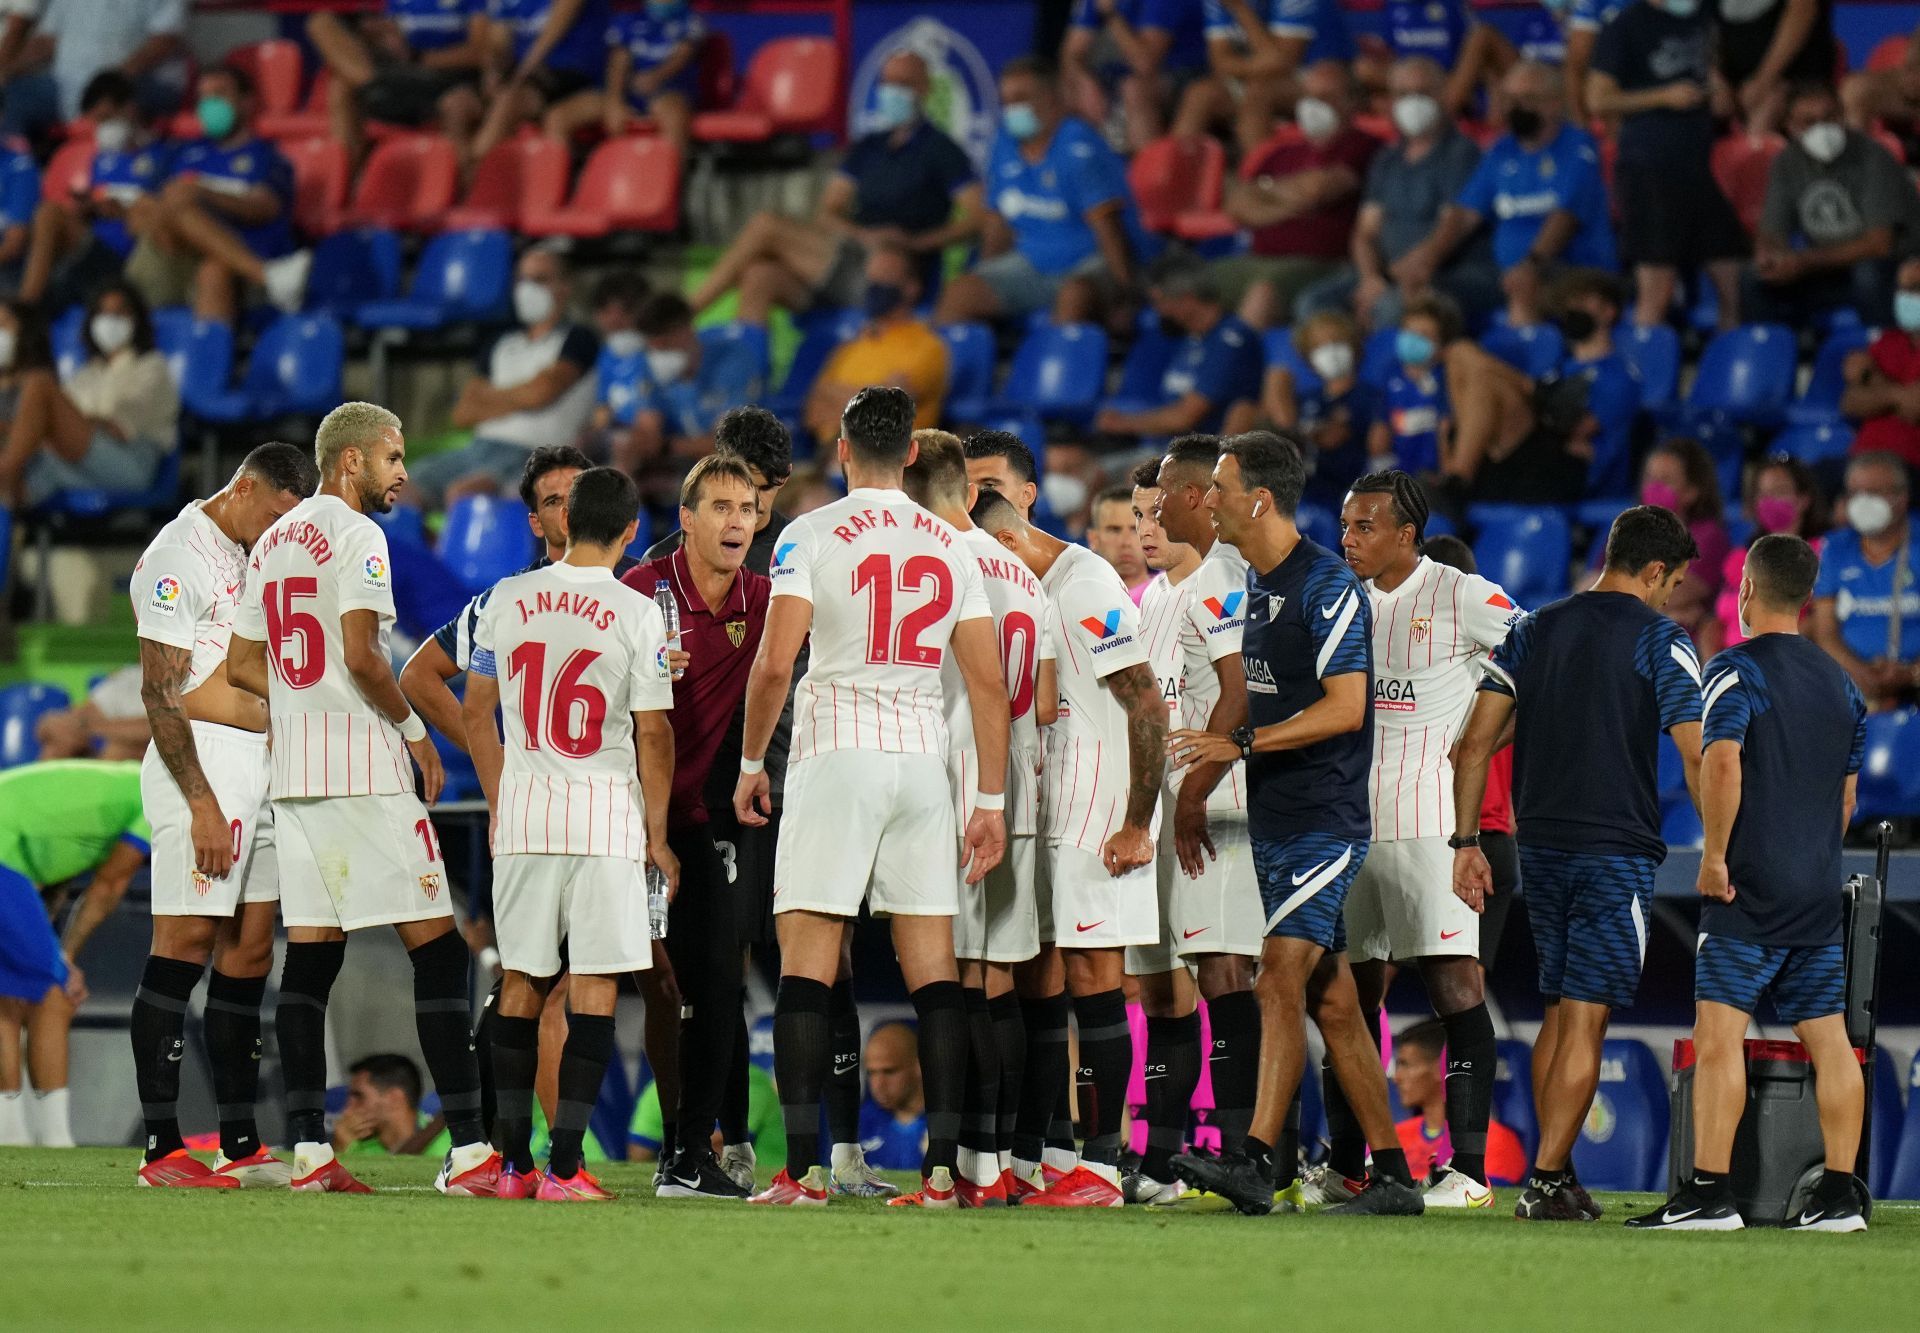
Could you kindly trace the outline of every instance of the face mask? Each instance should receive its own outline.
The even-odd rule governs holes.
[[[134,320],[128,316],[104,312],[93,315],[89,324],[89,331],[95,345],[103,355],[111,356],[131,343],[134,332]]]
[[[1392,118],[1396,128],[1403,137],[1414,138],[1425,134],[1439,121],[1440,107],[1436,99],[1424,94],[1410,94],[1396,98],[1392,105]]]
[[[1698,11],[1700,6],[1700,0],[1665,0],[1664,7],[1669,14],[1677,18],[1685,19],[1693,17]]]
[[[683,377],[689,365],[689,355],[685,350],[671,349],[649,351],[646,358],[649,373],[656,382],[669,385]]]
[[[1308,360],[1314,371],[1325,381],[1333,381],[1346,378],[1352,374],[1354,365],[1354,353],[1352,347],[1343,343],[1330,343],[1316,347],[1309,353]]]
[[[1157,328],[1162,338],[1175,341],[1184,340],[1188,335],[1188,331],[1177,321],[1166,315],[1158,315],[1157,320]]]
[[[629,330],[607,335],[605,342],[607,350],[617,358],[629,358],[641,352],[645,346],[645,339],[637,332]]]
[[[1295,106],[1295,119],[1300,130],[1310,142],[1321,143],[1332,137],[1339,128],[1339,113],[1330,105],[1319,98],[1301,98]]]
[[[865,312],[870,319],[880,319],[900,308],[906,301],[905,288],[895,284],[869,283],[865,291],[864,302]]]
[[[1411,366],[1424,365],[1432,361],[1437,351],[1434,340],[1424,334],[1412,330],[1402,329],[1396,334],[1395,347],[1397,359],[1404,365]]]
[[[1507,124],[1510,131],[1515,137],[1522,140],[1531,139],[1539,133],[1543,126],[1543,119],[1539,112],[1523,107],[1514,107],[1507,113]]]
[[[1056,516],[1063,516],[1075,513],[1086,504],[1089,492],[1085,482],[1076,476],[1068,474],[1050,473],[1041,479],[1040,492]]]
[[[870,119],[876,129],[889,131],[905,126],[914,120],[918,112],[917,98],[912,89],[897,84],[881,83],[875,92],[875,106]]]
[[[1640,498],[1643,504],[1677,513],[1680,502],[1678,494],[1674,488],[1662,482],[1650,480],[1644,483],[1641,489]]]
[[[1580,343],[1592,337],[1598,328],[1598,321],[1590,312],[1580,309],[1571,309],[1563,313],[1559,320],[1559,325],[1566,340],[1571,343]]]
[[[1880,495],[1860,493],[1850,497],[1845,505],[1848,524],[1860,535],[1870,537],[1879,535],[1887,530],[1893,522],[1894,513],[1892,503]],[[0,366],[11,365],[11,335],[5,343],[6,355],[0,362]]]
[[[200,98],[197,104],[196,114],[203,131],[208,138],[215,140],[223,139],[232,134],[237,123],[237,112],[233,103],[225,97],[209,96]]]
[[[124,151],[132,137],[132,126],[125,120],[116,118],[100,122],[94,129],[94,142],[97,151],[109,153],[118,153]]]
[[[1757,524],[1765,532],[1771,534],[1791,531],[1797,525],[1800,507],[1796,498],[1780,496],[1765,496],[1755,499],[1754,510]]]
[[[0,329],[0,370],[7,370],[13,367],[15,357],[16,335],[12,330]]]
[[[1900,328],[1909,332],[1920,332],[1920,292],[1899,291],[1894,296],[1894,310],[1896,321]]]
[[[555,308],[555,299],[550,289],[543,283],[523,279],[515,283],[512,294],[515,316],[522,325],[530,326],[540,324],[551,317]]]
[[[1037,112],[1029,103],[1014,103],[1003,108],[1001,117],[1003,129],[1017,141],[1026,142],[1039,134],[1041,127]]]
[[[1804,151],[1818,163],[1829,164],[1838,158],[1844,150],[1846,143],[1846,129],[1838,122],[1821,122],[1809,127],[1799,137],[1799,142]]]

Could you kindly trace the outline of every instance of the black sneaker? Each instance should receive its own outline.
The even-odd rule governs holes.
[[[1320,1211],[1322,1216],[1419,1216],[1425,1212],[1424,1198],[1416,1188],[1374,1173],[1361,1191],[1349,1200],[1324,1207]]]
[[[1785,1223],[1785,1230],[1797,1232],[1862,1232],[1868,1229],[1867,1216],[1854,1197],[1842,1202],[1824,1202],[1817,1198],[1811,1198],[1798,1214]]]
[[[1515,1208],[1515,1218],[1523,1220],[1590,1222],[1594,1219],[1581,1208],[1564,1182],[1544,1180],[1537,1175],[1530,1176]]]
[[[1707,1201],[1690,1188],[1684,1187],[1660,1207],[1648,1213],[1626,1219],[1624,1226],[1638,1230],[1709,1231],[1731,1231],[1744,1229],[1744,1220],[1731,1200]]]
[[[749,1195],[722,1170],[711,1151],[699,1154],[682,1151],[664,1170],[656,1193],[661,1198],[724,1200],[745,1200]]]
[[[1227,1198],[1241,1214],[1266,1215],[1274,1208],[1274,1184],[1245,1153],[1234,1152],[1215,1157],[1202,1157],[1190,1154],[1180,1154],[1171,1159],[1175,1174],[1188,1185]]]
[[[679,1155],[679,1149],[664,1144],[660,1154],[655,1160],[656,1167],[652,1180],[652,1187],[657,1194],[669,1178],[669,1173]]]
[[[1597,1202],[1578,1180],[1570,1172],[1562,1188],[1589,1220],[1599,1221],[1603,1213],[1603,1206]]]

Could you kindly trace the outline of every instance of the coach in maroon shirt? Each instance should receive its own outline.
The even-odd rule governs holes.
[[[668,822],[670,845],[682,864],[681,886],[671,908],[666,944],[684,1000],[680,1039],[681,1090],[677,1109],[665,1105],[660,1194],[665,1197],[742,1198],[747,1194],[722,1171],[711,1149],[711,1133],[725,1087],[741,1017],[742,954],[730,876],[710,833],[703,793],[717,751],[744,698],[749,674],[764,627],[770,590],[768,577],[742,568],[755,534],[758,500],[753,473],[738,457],[716,454],[698,461],[683,483],[680,516],[684,539],[676,551],[628,570],[622,581],[651,598],[664,582],[678,607],[682,647],[690,663],[674,687],[675,768]]]

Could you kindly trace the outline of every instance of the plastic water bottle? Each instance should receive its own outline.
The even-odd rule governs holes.
[[[681,647],[681,630],[677,603],[668,580],[660,579],[656,584],[654,599],[659,607],[665,623],[667,649],[677,652]],[[672,679],[679,681],[684,675],[684,669],[677,669],[672,672]]]
[[[647,888],[650,939],[657,941],[667,939],[669,908],[667,884],[663,875],[649,864],[645,872]]]

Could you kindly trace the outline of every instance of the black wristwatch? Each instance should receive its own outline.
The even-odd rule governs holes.
[[[1479,848],[1481,844],[1481,837],[1479,832],[1464,836],[1450,836],[1447,840],[1448,846],[1456,851],[1468,848]]]
[[[1229,734],[1229,738],[1239,747],[1242,759],[1250,759],[1253,753],[1254,733],[1253,727],[1249,725],[1243,725],[1234,729]]]

